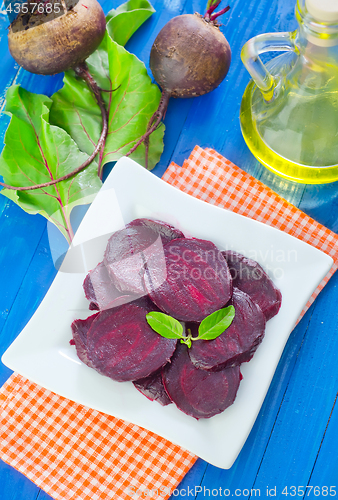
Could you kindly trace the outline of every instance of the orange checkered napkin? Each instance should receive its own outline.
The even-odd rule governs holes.
[[[27,476],[56,500],[120,500],[139,499],[149,497],[161,499],[167,499],[193,464],[197,457],[149,431],[70,401],[42,388],[17,374],[13,374],[0,391],[0,457]],[[311,298],[308,307],[336,269],[338,264],[338,236],[310,218],[252,177],[212,150],[196,147],[182,168],[172,163],[163,176],[165,181],[196,197],[276,227],[309,243],[332,256],[335,264]]]

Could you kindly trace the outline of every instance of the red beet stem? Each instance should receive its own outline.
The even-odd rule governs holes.
[[[87,65],[85,63],[81,63],[74,69],[76,74],[84,79],[88,86],[92,91],[98,104],[100,108],[102,119],[102,129],[100,138],[95,150],[99,144],[98,152],[103,149],[105,144],[108,131],[108,120],[106,107],[101,94],[102,90],[99,88],[91,74],[89,73]],[[100,160],[98,163],[98,175],[102,181],[101,165],[102,161],[102,155],[100,155]],[[94,159],[93,157],[91,161]]]
[[[228,4],[228,6],[224,8],[218,12],[210,16],[210,21],[212,22],[216,20],[217,18],[230,10],[230,6]]]
[[[148,124],[146,133],[141,137],[125,156],[129,156],[143,143],[145,143],[145,147],[146,151],[145,156],[145,166],[148,170],[148,162],[149,140],[151,133],[155,131],[164,117],[167,109],[170,97],[170,93],[164,90],[162,93],[160,102],[158,108],[153,115],[150,120]]]
[[[216,3],[212,4],[206,12],[204,16],[205,19],[210,19],[210,17],[211,15],[220,4],[222,0],[217,0]]]
[[[89,72],[85,63],[80,63],[74,70],[77,75],[83,78],[93,93],[100,108],[102,117],[102,131],[99,140],[94,149],[93,153],[78,167],[71,172],[57,179],[45,183],[28,186],[14,186],[1,182],[0,185],[7,189],[18,191],[29,191],[43,188],[51,186],[68,179],[75,175],[89,166],[99,152],[104,146],[106,139],[108,128],[107,112],[105,106],[100,90],[92,76]],[[99,169],[100,167],[101,161],[99,161]]]

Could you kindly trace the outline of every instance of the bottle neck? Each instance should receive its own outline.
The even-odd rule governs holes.
[[[303,39],[316,46],[328,48],[338,46],[338,23],[320,22],[310,15],[306,8],[305,0],[297,0],[295,11],[295,15],[299,25],[299,29],[300,39]]]

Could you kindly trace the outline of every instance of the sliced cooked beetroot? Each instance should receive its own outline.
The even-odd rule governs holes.
[[[90,301],[90,310],[102,310],[111,308],[134,300],[138,297],[134,294],[126,294],[121,292],[116,288],[109,275],[105,265],[104,265],[103,261],[96,266],[96,268],[89,272],[84,281],[83,286],[86,298]]]
[[[168,395],[165,390],[162,379],[162,372],[161,370],[152,374],[147,377],[133,382],[134,386],[144,395],[151,401],[156,401],[163,406],[165,406],[172,403]]]
[[[163,383],[166,391],[171,399],[181,411],[197,419],[202,418],[209,418],[217,414],[222,412],[234,402],[241,378],[239,366],[230,368],[216,372],[209,372],[197,368],[191,363],[188,352],[187,346],[179,343],[170,363],[163,369]]]
[[[163,244],[178,236],[183,236],[182,232],[177,230],[168,224],[148,219],[135,219],[123,229],[114,233],[109,240],[104,257],[104,263],[112,280],[118,290],[139,295],[145,294],[143,279],[144,266],[152,254],[163,255],[162,248]]]
[[[223,254],[228,264],[233,280],[234,286],[246,293],[261,307],[267,321],[276,315],[280,309],[282,297],[280,290],[275,285],[263,268],[255,261],[247,258],[238,252],[232,251],[224,251]]]
[[[266,320],[259,306],[251,300],[250,296],[234,287],[232,299],[230,303],[235,307],[235,316],[231,324],[225,332],[215,339],[209,341],[203,340],[193,342],[189,354],[192,363],[197,367],[206,370],[216,371],[228,367],[237,365],[250,360],[264,336]]]
[[[73,341],[69,341],[73,345],[75,345],[77,354],[80,360],[87,365],[92,368],[93,366],[89,360],[87,354],[87,335],[90,328],[93,322],[99,314],[96,313],[84,320],[77,319],[73,322],[71,326],[73,337]]]
[[[104,263],[116,287],[122,292],[130,292],[140,295],[144,294],[144,289],[142,276],[144,267],[147,257],[144,252],[150,252],[153,246],[160,237],[147,227],[138,226],[136,227],[127,227],[114,233],[110,238],[104,256]]]
[[[146,377],[166,364],[173,354],[177,341],[173,339],[166,339],[157,334],[148,324],[146,320],[146,314],[152,310],[156,309],[149,300],[139,299],[138,301],[100,312],[92,323],[87,335],[87,356],[93,367],[99,372],[117,381],[131,381]]]
[[[200,321],[208,315],[225,305],[231,297],[232,291],[232,281],[229,269],[222,254],[212,242],[206,240],[181,238],[173,240],[163,247],[166,267],[166,279],[159,282],[156,276],[163,276],[159,270],[163,267],[163,257],[156,254],[150,256],[144,277],[146,289],[153,302],[164,312],[182,321]]]
[[[184,238],[184,234],[182,232],[171,225],[162,221],[143,218],[133,220],[126,226],[133,227],[137,226],[144,227],[148,227],[161,237],[163,245],[174,239],[180,238]]]

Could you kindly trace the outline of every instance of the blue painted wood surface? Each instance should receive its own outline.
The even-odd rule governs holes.
[[[337,400],[338,378],[338,276],[334,276],[325,289],[290,336],[261,410],[250,435],[233,467],[229,470],[220,470],[199,459],[178,487],[173,498],[215,498],[229,496],[246,499],[256,497],[297,498],[338,496],[338,405]],[[232,48],[232,65],[226,80],[212,93],[196,99],[172,100],[166,116],[165,148],[160,162],[153,172],[160,177],[172,160],[181,164],[196,144],[214,148],[332,230],[338,232],[338,183],[322,186],[307,186],[282,180],[261,167],[248,150],[241,135],[239,124],[239,109],[242,95],[249,79],[239,57],[242,45],[251,37],[261,32],[293,30],[296,26],[293,13],[296,0],[232,0],[230,12],[222,20],[222,29]],[[0,195],[0,355],[4,352],[35,311],[56,275],[50,254],[45,221],[42,217],[28,215]],[[150,49],[156,35],[168,20],[178,14],[204,11],[206,0],[153,0],[156,12],[132,38],[126,47],[148,65]],[[3,108],[6,88],[15,81],[29,90],[50,95],[62,84],[60,75],[53,77],[34,76],[17,67],[8,51],[6,29],[8,22],[2,10],[0,16],[0,45],[1,61],[0,84],[0,107]],[[50,497],[19,473],[0,461],[0,500],[46,500]],[[4,383],[12,372],[1,364],[0,369],[0,384]],[[102,4],[106,12],[120,4],[118,0],[105,0]],[[0,135],[2,140],[8,121],[2,114],[0,121]]]

